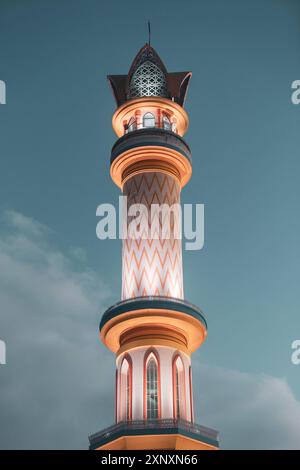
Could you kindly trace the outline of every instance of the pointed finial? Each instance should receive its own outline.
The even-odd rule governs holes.
[[[148,19],[148,43],[150,47],[151,41],[151,29],[150,22]]]

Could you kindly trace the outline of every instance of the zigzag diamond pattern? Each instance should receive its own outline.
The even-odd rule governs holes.
[[[136,240],[129,237],[123,241],[122,272],[122,300],[134,297],[156,295],[183,298],[182,248],[181,240],[174,238],[174,234],[178,233],[179,227],[179,214],[175,215],[170,239],[154,238],[145,239],[141,238]],[[176,179],[171,176],[155,172],[136,175],[124,184],[124,193],[128,198],[128,208],[131,204],[142,203],[147,207],[150,214],[151,204],[166,204],[170,206],[176,203],[180,203],[180,187]],[[159,225],[160,229],[166,221],[162,218]],[[151,229],[151,217],[149,217],[148,225]],[[157,237],[162,236],[158,232]]]

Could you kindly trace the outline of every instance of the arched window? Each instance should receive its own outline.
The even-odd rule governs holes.
[[[180,356],[176,355],[173,361],[173,403],[174,419],[186,419],[185,406],[185,386],[184,367],[183,362]]]
[[[163,124],[163,128],[166,130],[172,131],[170,130],[172,130],[172,126],[169,118],[166,114],[163,114],[162,122]]]
[[[127,421],[131,420],[132,416],[132,366],[131,359],[127,355],[123,360],[121,367],[121,375],[120,380],[121,378],[120,389],[120,421]]]
[[[131,132],[137,129],[136,120],[133,116],[129,121],[128,123],[128,127],[127,131],[130,132]]]
[[[143,127],[155,127],[155,117],[152,113],[148,112],[144,114],[143,119]]]
[[[144,408],[144,415],[145,419],[158,419],[160,416],[160,405],[159,374],[159,366],[157,356],[153,351],[147,354],[145,361],[145,380],[144,401],[145,399]]]

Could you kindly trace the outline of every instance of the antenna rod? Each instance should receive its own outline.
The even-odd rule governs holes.
[[[151,31],[150,22],[148,19],[148,36],[149,38],[148,43],[150,47],[151,41]]]

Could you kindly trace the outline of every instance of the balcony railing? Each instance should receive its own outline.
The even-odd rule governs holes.
[[[181,136],[173,132],[157,127],[146,127],[128,133],[120,137],[113,146],[111,153],[111,163],[122,153],[132,148],[143,146],[151,145],[167,147],[175,149],[187,158],[191,163],[191,152],[189,146]]]
[[[92,435],[89,438],[91,448],[96,448],[105,443],[123,435],[155,433],[159,434],[170,433],[174,434],[177,433],[182,433],[187,434],[198,440],[204,440],[209,443],[218,447],[219,441],[219,436],[217,431],[185,420],[169,419],[159,419],[155,420],[144,420],[126,421],[120,422]]]
[[[182,312],[192,316],[199,320],[205,327],[207,330],[207,324],[202,311],[193,304],[182,299],[163,296],[146,296],[142,297],[137,297],[120,301],[107,309],[103,315],[100,324],[100,331],[105,323],[111,319],[125,312],[141,309],[157,308],[158,309],[163,308]]]
[[[177,129],[175,124],[169,123],[171,124],[164,123],[160,123],[156,122],[156,121],[152,123],[147,125],[140,124],[138,127],[136,124],[132,124],[127,127],[125,127],[124,132],[124,134],[127,134],[131,132],[143,129],[146,129],[157,128],[177,133]]]

